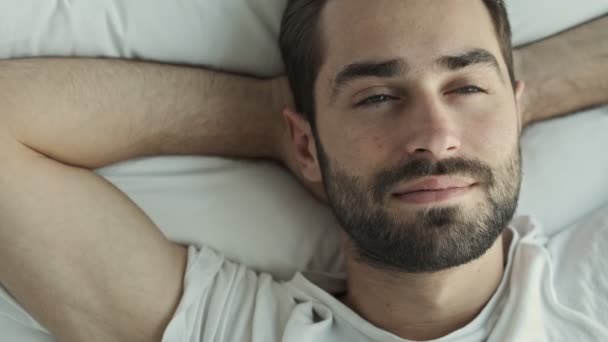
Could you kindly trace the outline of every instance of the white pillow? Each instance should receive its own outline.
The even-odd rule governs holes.
[[[97,0],[93,1],[5,0],[0,2],[0,58],[49,55],[103,56],[146,59],[169,62],[207,65],[264,76],[277,75],[282,69],[280,54],[276,41],[280,27],[281,15],[287,0],[190,0],[176,1],[154,0]],[[544,38],[608,12],[608,0],[506,0],[511,17],[514,44],[519,45]]]
[[[280,279],[290,279],[296,269],[306,269],[339,271],[341,265],[337,243],[337,225],[329,209],[315,200],[282,167],[266,162],[246,162],[204,157],[157,157],[128,162],[103,169],[98,172],[124,191],[153,219],[171,240],[186,243],[205,244],[223,252],[229,258],[249,265],[258,270],[270,271]]]
[[[522,189],[517,213],[534,216],[543,226],[547,233],[554,234],[571,225],[591,212],[608,202],[608,154],[606,150],[608,144],[608,106],[534,125],[524,132],[522,139],[523,177]]]
[[[176,1],[156,0],[73,0],[69,1],[47,0],[1,0],[0,5],[0,58],[56,55],[54,56],[98,56],[136,58],[168,62],[207,65],[229,70],[251,73],[262,76],[276,75],[282,71],[281,55],[276,42],[285,0],[185,0]]]
[[[162,158],[132,162],[101,171],[136,200],[171,238],[183,242],[206,243],[257,269],[273,272],[280,278],[288,277],[294,270],[303,267],[332,270],[339,266],[333,218],[327,209],[315,202],[282,170],[264,163],[235,162],[204,158]],[[205,65],[259,75],[275,75],[282,69],[276,40],[285,0],[191,0],[175,1],[153,0],[101,0],[91,1],[5,0],[0,3],[0,58],[45,55],[78,55],[123,57]],[[529,212],[549,223],[550,229],[558,229],[599,205],[598,198],[605,199],[601,181],[605,181],[606,154],[599,148],[607,145],[605,113],[597,111],[588,115],[544,124],[530,130],[524,140],[525,160],[526,178],[519,212]],[[537,1],[509,0],[516,43],[535,40],[597,16],[608,10],[608,0],[560,1]],[[587,201],[571,198],[572,187],[563,184],[578,184],[575,188],[584,194]],[[585,176],[582,180],[578,168],[587,164]],[[576,151],[595,151],[594,158]],[[593,143],[587,140],[592,134],[599,140]],[[562,138],[567,136],[574,138],[566,144]],[[546,170],[546,164],[560,168]]]

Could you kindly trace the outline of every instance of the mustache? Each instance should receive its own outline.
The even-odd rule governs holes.
[[[484,183],[486,186],[491,185],[496,181],[491,167],[479,160],[474,159],[456,158],[451,158],[438,161],[434,161],[427,159],[418,159],[409,161],[399,166],[380,172],[376,177],[373,185],[374,193],[374,198],[377,200],[383,199],[387,192],[400,183],[406,183],[420,178],[433,176],[454,175],[468,176],[474,179],[479,183]]]

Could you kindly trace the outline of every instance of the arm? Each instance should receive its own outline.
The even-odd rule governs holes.
[[[35,60],[0,61],[0,99],[3,123],[10,125],[12,135],[20,142],[35,151],[63,163],[88,168],[95,168],[136,157],[164,154],[201,154],[234,157],[272,157],[274,153],[274,136],[281,109],[282,91],[271,91],[274,82],[223,74],[200,69],[114,60],[66,59],[33,59]]]
[[[262,97],[267,83],[195,69],[114,61],[91,60],[26,60],[0,62],[0,240],[0,281],[27,309],[61,341],[159,341],[180,299],[186,255],[185,249],[167,241],[146,215],[123,194],[89,169],[131,158],[158,153],[199,153],[241,156],[264,156],[269,153],[263,115],[272,99]]]
[[[527,94],[524,115],[524,123],[530,123],[543,120],[608,103],[608,40],[605,35],[608,30],[608,15],[550,38],[524,47],[514,52],[516,74],[527,83]]]

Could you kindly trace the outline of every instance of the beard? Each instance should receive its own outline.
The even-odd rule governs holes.
[[[368,180],[350,174],[330,163],[321,145],[317,143],[319,160],[328,201],[340,224],[352,243],[356,260],[379,269],[400,273],[432,273],[462,265],[479,258],[493,245],[512,219],[516,209],[521,185],[521,153],[519,147],[497,168],[493,169],[481,161],[459,158],[446,159],[438,162],[425,159],[412,160],[398,167],[379,172]],[[399,185],[425,176],[458,175],[471,177],[478,183],[477,187],[482,193],[482,199],[469,208],[459,205],[418,209],[390,208],[389,202],[399,202],[391,194],[391,190]]]

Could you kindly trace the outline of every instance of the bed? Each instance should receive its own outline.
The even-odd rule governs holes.
[[[256,270],[272,273],[277,279],[289,279],[297,269],[336,273],[342,272],[342,262],[338,248],[336,223],[328,208],[314,199],[281,167],[269,162],[244,161],[196,156],[137,159],[97,171],[124,191],[150,216],[171,240],[182,243],[211,246],[231,259],[245,264]],[[282,74],[282,65],[276,41],[285,0],[182,0],[178,1],[142,0],[121,1],[117,0],[7,0],[0,2],[0,58],[43,56],[96,56],[141,59],[170,63],[198,65],[264,77]],[[518,213],[533,215],[549,234],[558,234],[572,227],[608,223],[608,119],[608,106],[534,125],[526,130],[522,140],[524,177]],[[602,15],[608,12],[608,0],[585,0],[575,3],[564,0],[507,0],[514,30],[514,44],[518,46],[544,38]],[[0,290],[0,338],[4,341],[53,341],[52,337],[38,324],[4,291]]]

